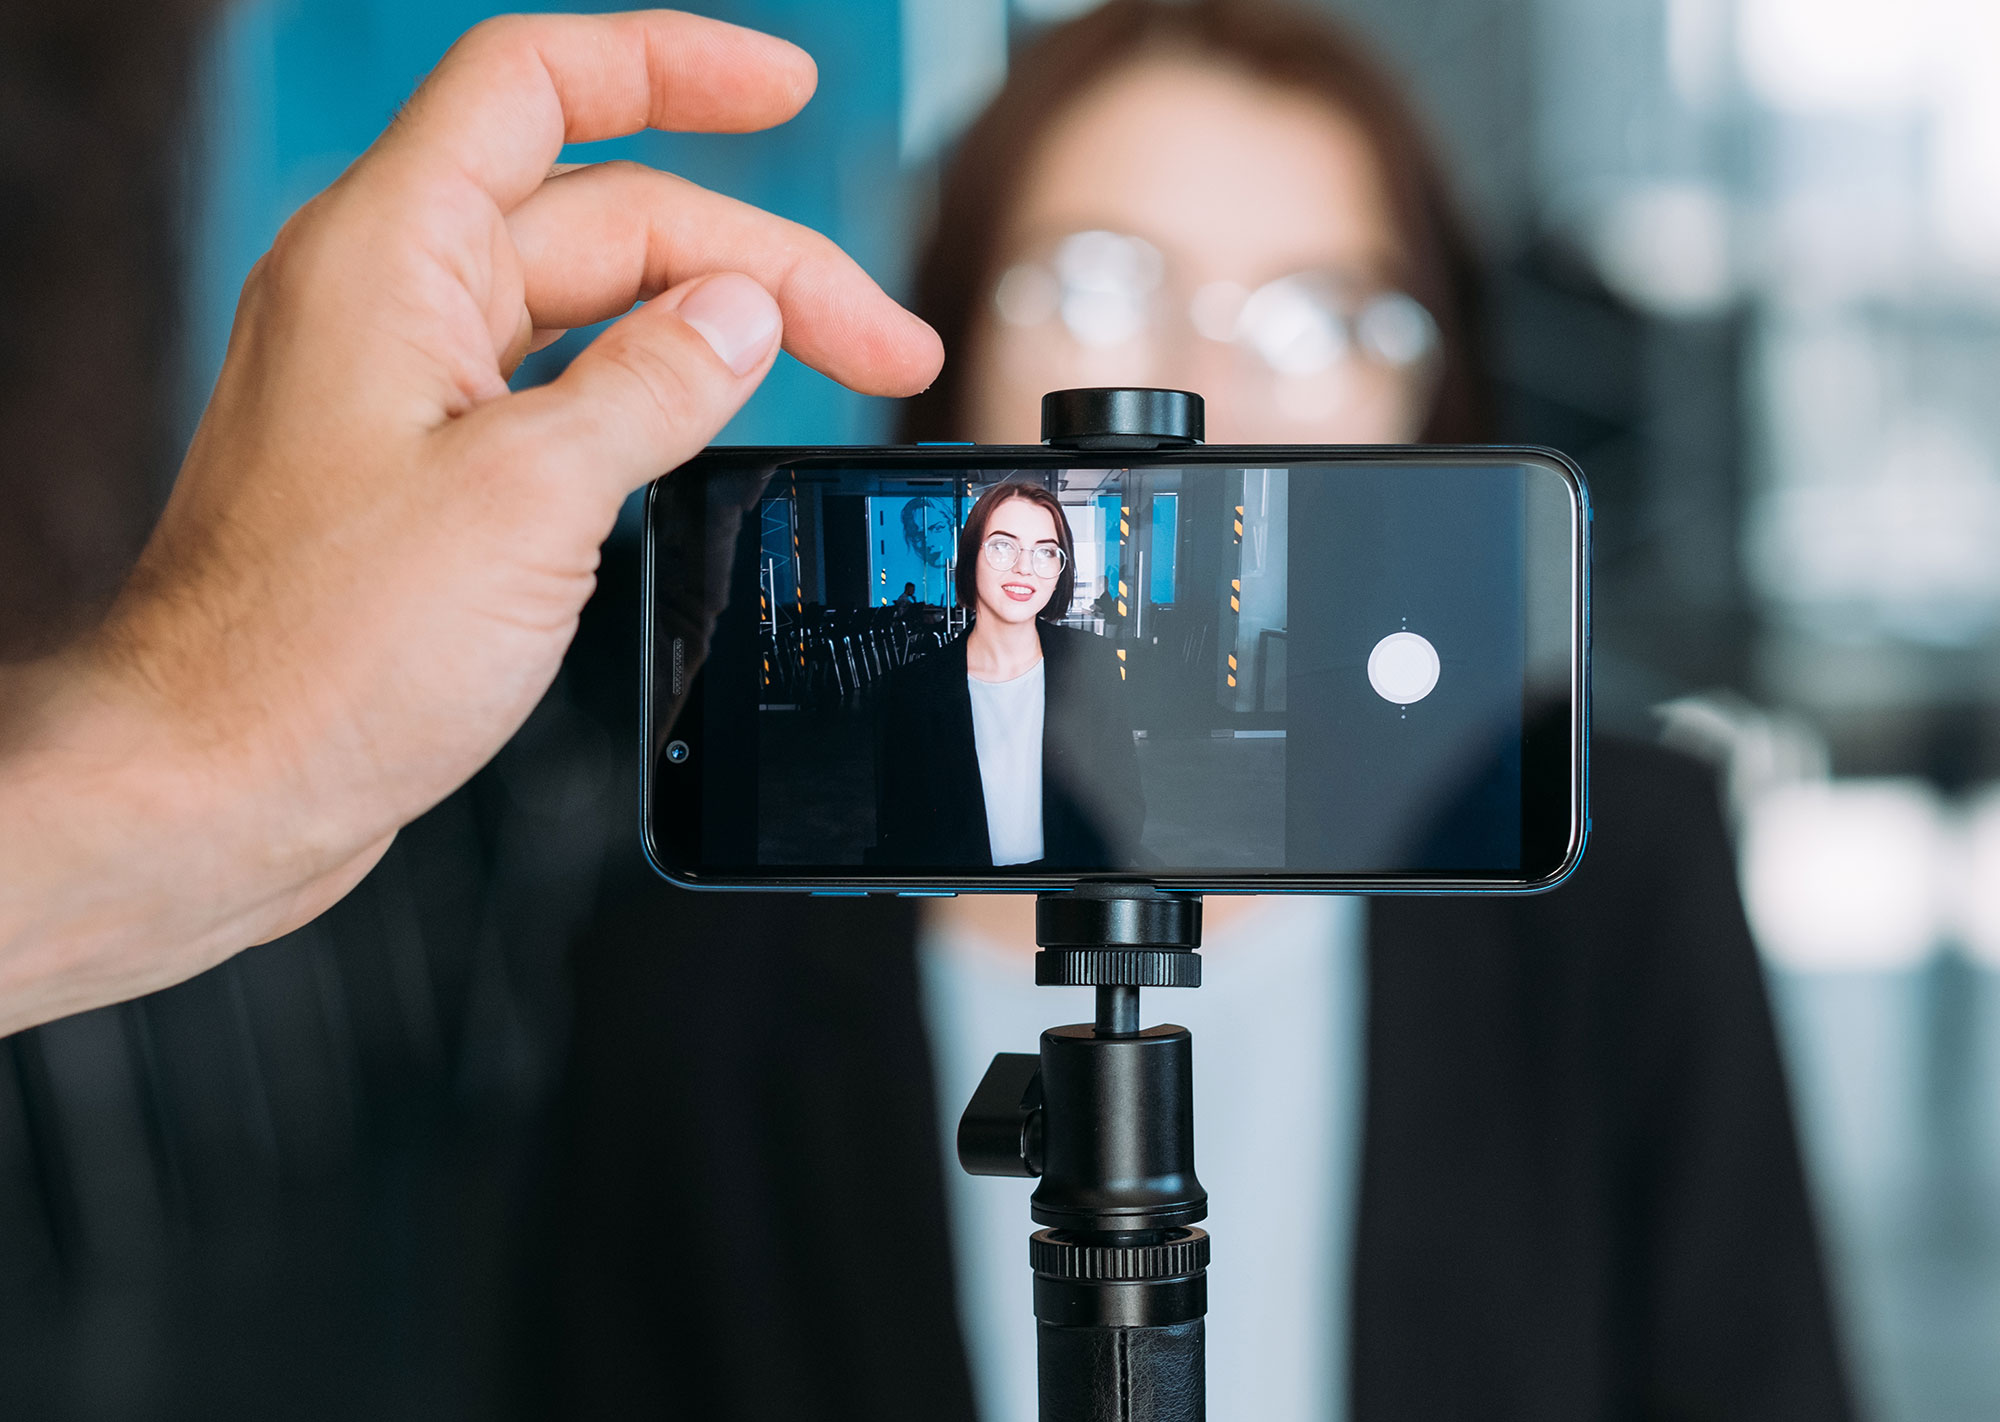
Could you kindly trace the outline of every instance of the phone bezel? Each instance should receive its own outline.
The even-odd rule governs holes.
[[[1587,482],[1579,466],[1557,450],[1534,446],[1197,445],[1145,450],[1072,450],[1049,447],[947,443],[891,446],[713,446],[649,487],[644,497],[640,835],[644,853],[654,870],[680,887],[697,890],[801,892],[830,896],[885,894],[940,896],[966,892],[1044,892],[1091,882],[1146,882],[1164,890],[1196,893],[1536,894],[1559,886],[1579,865],[1589,837],[1590,593],[1592,510]],[[697,860],[705,758],[702,742],[705,667],[688,685],[673,739],[688,741],[692,754],[671,772],[677,798],[696,812],[675,819],[683,833],[662,839],[656,814],[658,764],[653,752],[655,707],[655,503],[666,478],[684,478],[704,466],[742,469],[879,463],[927,469],[1129,468],[1184,463],[1267,465],[1311,463],[1533,464],[1560,476],[1571,500],[1571,588],[1568,829],[1559,863],[1540,875],[1328,874],[1252,871],[1200,875],[1105,873],[983,875],[962,870],[897,874],[878,873],[718,875],[686,867]]]

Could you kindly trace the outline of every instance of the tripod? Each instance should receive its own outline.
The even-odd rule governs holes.
[[[1197,1422],[1205,1417],[1204,1323],[1209,1240],[1195,1224],[1207,1215],[1207,1197],[1193,1170],[1192,1034],[1179,1026],[1138,1027],[1141,988],[1199,986],[1201,902],[1197,895],[1164,893],[1142,883],[1098,883],[1038,896],[1036,981],[1043,985],[1096,987],[1096,1021],[1044,1031],[1038,1054],[997,1054],[961,1119],[957,1143],[961,1165],[973,1174],[1041,1177],[1030,1204],[1038,1229],[1029,1240],[1038,1331],[1039,1409],[1042,1422]],[[1153,449],[1198,444],[1204,433],[1204,403],[1189,392],[1151,389],[1076,389],[1048,393],[1041,404],[1044,442],[1073,450]]]
[[[1038,1393],[1041,1422],[1201,1422],[1205,1416],[1204,1327],[1209,1237],[1193,1225],[1207,1215],[1207,1197],[1193,1170],[1192,1035],[1182,1026],[1139,1027],[1140,988],[1199,986],[1200,897],[1165,893],[1142,884],[1090,884],[1037,898],[1037,984],[1096,987],[1096,1021],[1043,1032],[1039,1055],[1003,1053],[994,1058],[961,1119],[957,1144],[961,1165],[973,1174],[1041,1177],[1030,1204],[1038,1229],[1029,1240],[1038,1336]]]

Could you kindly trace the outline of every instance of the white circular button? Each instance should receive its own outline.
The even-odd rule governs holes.
[[[1415,633],[1401,631],[1386,636],[1376,644],[1368,660],[1367,673],[1371,686],[1385,700],[1398,705],[1408,705],[1424,699],[1436,686],[1440,673],[1440,659],[1433,645],[1425,638]]]

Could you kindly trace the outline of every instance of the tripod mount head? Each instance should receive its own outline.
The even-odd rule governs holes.
[[[1191,392],[1148,388],[1080,388],[1049,392],[1042,397],[1042,441],[1054,447],[1081,450],[1147,450],[1199,444],[1205,437],[1205,409],[1202,397]]]

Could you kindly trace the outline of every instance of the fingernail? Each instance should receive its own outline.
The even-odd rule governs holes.
[[[733,273],[720,273],[705,280],[683,300],[678,311],[684,321],[702,335],[721,360],[738,375],[747,374],[765,358],[781,325],[777,304],[765,290],[749,277]]]

